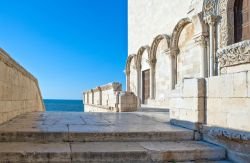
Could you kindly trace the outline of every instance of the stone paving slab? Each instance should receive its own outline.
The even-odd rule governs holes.
[[[0,143],[0,161],[32,162],[39,161],[50,162],[48,161],[69,162],[111,162],[115,163],[120,162],[162,162],[173,161],[208,160],[223,160],[225,157],[225,149],[207,143],[194,141],[186,141],[184,142],[98,142],[76,143],[25,143],[18,142],[8,143]],[[177,151],[178,155],[175,154]]]
[[[140,141],[153,140],[157,141],[178,140],[193,140],[193,131],[169,125],[168,123],[155,119],[161,112],[150,112],[150,114],[144,115],[148,112],[122,113],[85,113],[63,112],[37,112],[35,113],[28,113],[20,116],[0,126],[0,141],[37,141],[41,142],[46,141],[85,141]],[[164,113],[161,118],[166,114]]]

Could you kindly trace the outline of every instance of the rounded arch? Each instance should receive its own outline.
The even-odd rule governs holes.
[[[137,55],[134,54],[132,54],[128,56],[126,63],[126,74],[130,72],[130,66],[132,59]]]
[[[137,69],[140,69],[141,67],[142,56],[146,50],[148,53],[148,58],[150,58],[150,47],[147,45],[145,46],[140,47],[137,53],[137,57],[136,62]]]
[[[170,43],[171,39],[170,41],[170,36],[165,34],[161,34],[157,36],[156,36],[151,45],[150,51],[149,55],[150,53],[149,59],[152,61],[156,60],[156,54],[159,43],[163,40],[165,40],[167,42],[168,48],[170,47]]]
[[[178,44],[180,35],[182,31],[186,25],[192,23],[190,19],[188,18],[184,18],[180,20],[175,27],[172,34],[171,47],[172,50],[176,50],[179,51]]]

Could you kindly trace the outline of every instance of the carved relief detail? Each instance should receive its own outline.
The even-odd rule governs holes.
[[[232,66],[240,64],[249,63],[250,63],[250,40],[246,40],[248,41],[239,42],[241,43],[234,44],[225,48],[218,50],[217,54],[218,56],[219,64],[220,68]]]
[[[234,43],[234,4],[235,0],[220,0],[218,5],[219,7],[219,15],[221,19],[220,26],[220,40],[219,47],[222,48],[229,45]]]
[[[204,10],[204,14],[203,17],[205,18],[210,15],[216,15],[216,0],[205,0],[204,7],[203,5]]]

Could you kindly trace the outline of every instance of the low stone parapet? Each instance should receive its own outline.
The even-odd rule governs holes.
[[[95,88],[84,92],[83,94],[84,98],[85,112],[127,112],[136,111],[137,109],[137,97],[131,92],[122,92],[122,85],[119,83],[115,82],[104,85]]]
[[[37,79],[30,73],[13,59],[11,57],[7,52],[0,48],[0,124],[4,123],[21,114],[29,112],[41,111],[45,111],[45,108]]]

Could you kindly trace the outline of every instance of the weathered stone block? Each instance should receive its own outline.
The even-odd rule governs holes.
[[[208,78],[207,82],[208,86],[207,85],[208,91],[207,89],[208,93],[207,94],[209,98],[216,97],[233,97],[234,91],[234,86],[233,88],[234,80],[234,75],[232,74],[226,74],[228,75],[216,76]]]
[[[233,77],[234,77],[233,84],[233,97],[247,97],[248,86],[246,85],[248,84],[247,81],[247,72],[242,72],[238,73],[235,73]]]
[[[235,129],[245,131],[250,131],[250,117],[249,119],[250,115],[250,111],[246,112],[229,112],[227,115],[227,126],[232,129]]]
[[[207,124],[209,125],[213,125],[223,127],[228,127],[227,122],[227,113],[225,112],[219,112],[209,111],[208,109],[207,114]]]
[[[204,97],[205,95],[205,80],[203,79],[199,79],[195,78],[193,79],[184,79],[183,92],[183,97]]]

